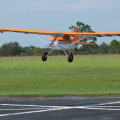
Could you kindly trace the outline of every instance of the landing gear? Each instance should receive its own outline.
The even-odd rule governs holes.
[[[73,55],[74,54],[70,53],[68,55],[68,62],[72,62],[73,60]]]
[[[49,53],[43,52],[42,55],[42,60],[45,61],[47,60],[47,54]]]
[[[45,61],[47,60],[47,56],[50,54],[53,49],[48,53],[49,52],[42,52],[42,60]]]
[[[46,52],[42,52],[42,60],[45,61],[47,60],[47,56],[50,54],[53,49],[48,53]],[[73,54],[71,53],[70,52],[67,56],[67,53],[63,50],[65,54],[68,58],[68,62],[72,62],[73,60]]]
[[[63,50],[65,54],[68,58],[68,62],[72,62],[73,60],[73,54],[71,53],[69,53],[68,56],[64,49]]]
[[[42,53],[42,59],[43,61],[46,61],[49,54],[51,53],[52,50],[53,50],[53,47],[54,49],[63,50],[66,56],[68,57],[68,62],[72,62],[73,61],[73,54],[72,53],[70,53],[67,55],[67,53],[65,52],[65,50],[76,47],[76,45],[73,45],[73,44],[77,44],[77,42],[85,38],[84,38],[87,37],[87,36],[84,37],[76,41],[74,41],[73,42],[71,41],[71,43],[69,43],[69,44],[67,43],[68,45],[67,46],[63,46],[67,44],[63,44],[65,42],[66,43],[66,41],[63,40],[63,43],[60,45],[59,42],[58,42],[59,40],[56,40],[57,42],[54,44],[54,47],[53,44],[55,40],[55,38],[52,43],[50,42],[50,44],[47,43],[46,41],[43,40],[40,38],[37,35],[34,34],[37,38],[39,38],[39,39],[48,45],[52,48],[52,50],[49,53],[44,52]],[[72,44],[73,46],[71,46]],[[41,33],[40,33],[41,34]],[[57,38],[57,37],[56,37]],[[51,39],[52,40],[52,39]],[[62,44],[63,44],[63,45]],[[70,46],[71,46],[71,47]]]

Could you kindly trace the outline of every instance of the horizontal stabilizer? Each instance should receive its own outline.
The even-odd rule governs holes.
[[[92,45],[97,45],[93,43],[88,43],[80,42],[76,42],[76,44],[81,44]]]

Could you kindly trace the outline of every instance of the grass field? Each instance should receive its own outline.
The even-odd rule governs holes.
[[[77,96],[79,95],[83,96],[110,95],[120,95],[120,55],[83,55],[81,56],[74,56],[74,61],[71,63],[68,62],[66,56],[49,56],[47,61],[43,62],[40,57],[0,57],[0,96],[25,96],[23,97],[30,96],[69,96],[73,95]]]

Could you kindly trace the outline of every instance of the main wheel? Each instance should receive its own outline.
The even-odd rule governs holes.
[[[42,52],[42,60],[45,61],[47,60],[47,53],[46,52]]]
[[[74,54],[70,53],[68,55],[68,61],[71,62],[73,61],[73,55]]]

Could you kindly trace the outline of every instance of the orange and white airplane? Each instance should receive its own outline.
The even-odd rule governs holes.
[[[65,54],[68,58],[68,61],[71,62],[73,61],[73,54],[71,53],[70,52],[67,56],[67,52],[66,54],[65,50],[75,48],[79,45],[78,44],[94,45],[96,44],[90,43],[78,42],[85,38],[90,37],[96,37],[111,36],[120,36],[120,32],[116,33],[82,33],[78,31],[78,29],[77,27],[75,32],[59,32],[43,31],[28,30],[12,29],[1,28],[0,31],[1,33],[6,32],[16,32],[29,34],[33,34],[38,38],[51,47],[52,49],[49,53],[45,52],[42,53],[42,60],[45,61],[46,61],[48,56],[51,52],[51,51],[55,49],[56,50],[63,50]],[[35,34],[51,35],[54,37],[50,39],[49,42],[50,43],[48,43],[40,38],[41,37],[39,37]],[[74,37],[72,38],[69,37]]]

